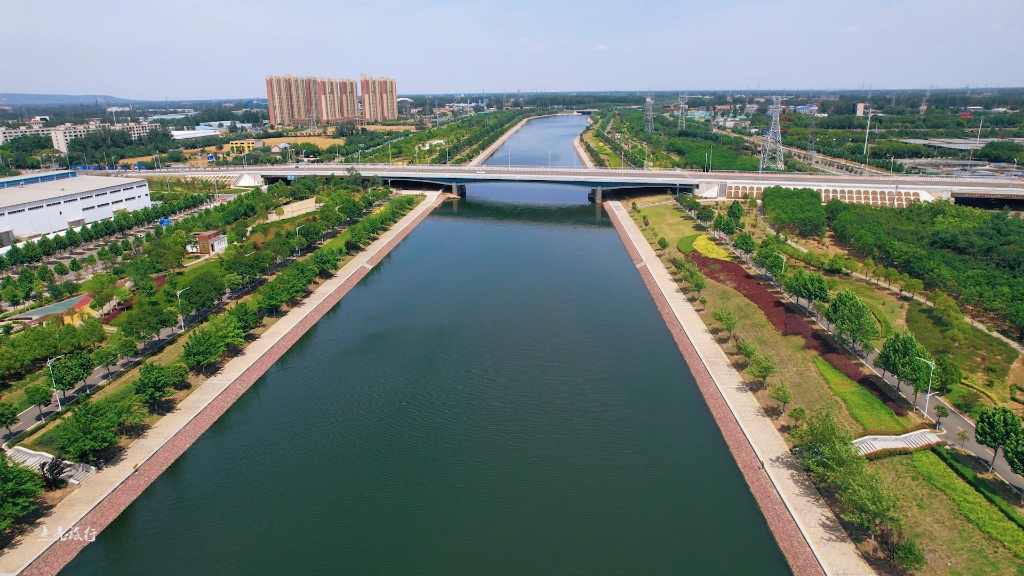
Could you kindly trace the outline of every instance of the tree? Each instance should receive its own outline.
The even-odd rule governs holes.
[[[959,383],[963,378],[963,374],[959,367],[949,355],[941,355],[935,358],[936,367],[935,368],[934,379],[937,388],[945,392],[949,390],[954,385]]]
[[[937,417],[936,424],[936,428],[941,430],[941,419],[949,416],[950,415],[949,411],[943,404],[939,403],[935,406],[934,411]]]
[[[61,391],[63,397],[66,399],[66,392],[75,388],[75,385],[87,377],[90,373],[84,371],[84,365],[75,355],[68,355],[52,362],[50,369],[52,373],[53,384],[55,389]]]
[[[990,463],[989,473],[991,472],[1000,448],[1009,442],[1017,440],[1022,434],[1021,420],[1013,412],[1002,406],[982,409],[977,419],[975,437],[979,443],[992,449],[994,453]]]
[[[237,304],[228,311],[228,314],[234,316],[238,323],[239,328],[245,332],[249,332],[258,326],[260,321],[257,309],[255,305],[248,301],[242,301]]]
[[[181,300],[184,313],[188,314],[193,311],[203,310],[211,307],[223,297],[226,287],[222,274],[210,269],[204,269],[195,274],[182,289],[187,288],[187,290],[181,293]]]
[[[907,331],[903,333],[895,333],[886,340],[881,351],[876,357],[875,364],[892,373],[897,377],[897,391],[902,381],[909,380],[916,384],[927,378],[926,374],[928,366],[917,358],[931,359],[928,352],[922,345],[917,342],[912,332]]]
[[[924,283],[920,280],[911,278],[904,282],[902,286],[902,290],[907,292],[913,297],[917,293],[921,292],[924,288]]]
[[[82,265],[77,258],[72,258],[69,263],[69,270],[76,273],[76,277],[82,269]]]
[[[895,549],[893,556],[893,563],[901,570],[905,572],[912,572],[917,571],[925,566],[927,559],[922,548],[917,543],[913,538],[901,538]]]
[[[744,213],[744,210],[741,203],[737,200],[733,200],[735,201],[729,206],[727,213],[728,217],[738,224]]]
[[[139,378],[134,384],[135,391],[140,397],[143,402],[150,406],[151,411],[156,411],[160,401],[173,395],[173,389],[181,385],[187,378],[188,368],[184,365],[179,363],[166,366],[157,365],[151,362],[147,362],[140,369]]]
[[[856,346],[865,346],[880,335],[878,324],[867,305],[860,299],[852,289],[844,289],[836,293],[825,312],[826,318],[833,324],[838,335],[847,339]]]
[[[94,364],[104,367],[109,378],[110,372],[110,367],[118,362],[119,356],[117,350],[113,347],[108,345],[96,349],[92,354]]]
[[[36,406],[39,410],[39,419],[42,420],[43,416],[42,408],[49,406],[52,397],[54,393],[51,389],[42,384],[33,384],[25,388],[25,394],[28,401],[31,405]]]
[[[715,211],[709,206],[701,206],[701,208],[697,210],[696,218],[706,227],[714,220],[715,216]]]
[[[878,533],[883,527],[897,524],[899,519],[897,512],[899,501],[895,494],[886,488],[882,478],[878,473],[866,471],[862,466],[856,466],[847,471],[842,480],[838,498],[841,506],[841,515],[844,520],[855,524],[873,534]]]
[[[36,472],[20,465],[12,460],[4,453],[0,453],[0,509],[0,531],[4,531],[18,519],[36,509],[36,498],[43,490],[42,480]]]
[[[808,418],[808,426],[794,431],[792,436],[797,448],[793,453],[800,465],[807,470],[817,484],[833,487],[839,486],[852,470],[863,467],[864,459],[852,444],[853,438],[847,430],[837,422],[831,412],[826,409],[821,409]]]
[[[756,244],[752,235],[748,232],[743,232],[737,235],[734,241],[734,246],[748,256],[756,250]]]
[[[967,439],[969,439],[969,433],[965,430],[961,430],[957,433],[957,437],[961,440],[961,446],[963,449],[963,446]]]
[[[807,417],[806,409],[802,407],[796,407],[790,411],[789,416],[795,422],[797,427],[801,427],[802,421]]]
[[[762,388],[767,388],[767,379],[778,372],[778,365],[776,360],[773,355],[767,353],[762,355],[758,355],[752,358],[746,371],[758,381],[762,384]]]
[[[720,308],[712,312],[712,317],[716,320],[721,323],[723,329],[727,331],[731,337],[738,324],[738,319],[735,313],[730,309]]]
[[[793,397],[792,392],[785,382],[781,382],[771,387],[769,397],[781,403],[782,405],[782,413],[785,414],[785,408],[787,404],[793,402]]]
[[[13,438],[14,436],[11,426],[15,425],[19,422],[17,406],[10,402],[0,402],[0,427],[7,428],[9,434],[8,439]]]
[[[666,238],[661,236],[658,240],[658,246],[663,250],[667,248],[669,244]]]
[[[120,437],[114,429],[120,424],[106,402],[92,402],[87,397],[81,399],[74,407],[69,416],[61,420],[54,431],[58,449],[62,451],[71,459],[79,462],[94,463],[100,453],[116,445]]]
[[[191,369],[198,367],[205,373],[205,367],[218,361],[222,356],[224,349],[224,344],[210,328],[204,327],[196,330],[189,337],[183,348],[182,360]]]
[[[706,278],[701,272],[695,272],[686,278],[691,289],[697,292],[699,300],[701,291],[706,288]]]

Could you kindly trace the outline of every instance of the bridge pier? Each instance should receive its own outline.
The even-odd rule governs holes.
[[[462,185],[455,183],[451,183],[451,193],[461,198],[465,198],[467,194],[466,185]]]
[[[592,189],[587,198],[596,204],[600,205],[602,202],[602,187],[598,186],[598,187]]]

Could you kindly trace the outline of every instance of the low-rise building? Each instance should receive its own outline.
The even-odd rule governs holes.
[[[223,252],[226,248],[228,243],[226,236],[219,231],[214,230],[196,234],[193,241],[186,246],[189,253],[211,254],[215,254]]]
[[[123,210],[133,211],[151,206],[147,180],[101,176],[81,176],[74,170],[0,178],[0,246],[7,247],[17,240],[30,240],[41,236],[64,232],[71,227],[76,228],[109,218]]]
[[[246,139],[242,140],[231,141],[227,146],[232,153],[248,153],[257,148],[262,148],[264,144],[262,139]]]

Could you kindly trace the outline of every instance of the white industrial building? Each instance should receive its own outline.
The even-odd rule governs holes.
[[[41,236],[64,232],[70,227],[78,228],[113,216],[123,210],[133,211],[152,206],[147,180],[115,177],[78,175],[77,171],[58,171],[37,174],[0,178],[0,246],[5,247],[16,241],[32,240]]]

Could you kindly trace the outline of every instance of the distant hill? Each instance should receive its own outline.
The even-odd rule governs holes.
[[[102,107],[109,101],[112,104],[125,104],[138,101],[104,95],[70,95],[36,94],[0,93],[0,106],[44,106],[67,105],[77,105],[81,103],[85,106],[93,106],[97,99]]]

